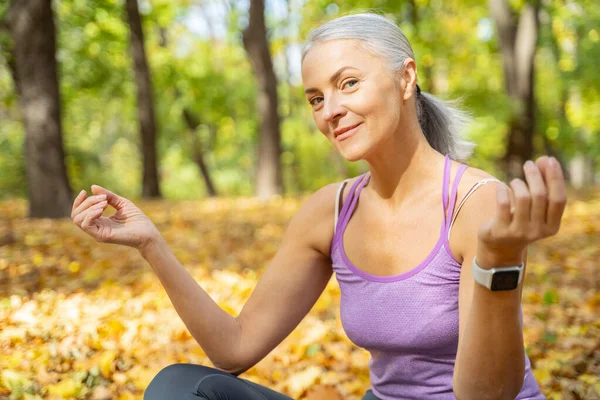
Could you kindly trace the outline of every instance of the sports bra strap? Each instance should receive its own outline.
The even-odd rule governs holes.
[[[452,219],[450,225],[448,229],[448,241],[450,237],[450,231],[452,227],[452,226],[455,221],[460,210],[465,202],[471,194],[475,192],[478,188],[490,182],[496,182],[503,183],[497,179],[493,178],[487,178],[477,182],[467,193],[457,207]]]
[[[341,196],[343,188],[345,187],[347,183],[350,179],[345,179],[340,185],[337,191],[335,199],[336,199],[335,204],[335,210],[334,231],[334,235],[337,227],[337,223],[339,214],[339,206],[341,202]]]
[[[448,191],[450,172],[451,163],[450,159],[448,155],[446,155],[445,158],[443,177],[442,201],[442,210],[444,217],[444,227],[447,223],[446,216],[448,204],[448,198],[449,194]]]
[[[450,193],[450,203],[447,210],[444,215],[445,223],[444,227],[448,230],[451,223],[451,217],[454,213],[458,188],[461,179],[464,173],[468,169],[468,165],[460,164],[453,180],[452,187]]]
[[[348,221],[353,211],[358,199],[362,187],[366,184],[368,180],[367,173],[364,173],[357,179],[351,187],[347,197],[343,204],[339,215],[339,219],[337,224],[344,226]]]

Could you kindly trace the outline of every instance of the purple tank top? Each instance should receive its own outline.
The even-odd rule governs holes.
[[[352,264],[344,251],[342,237],[355,208],[361,191],[371,177],[366,173],[360,176],[352,186],[340,213],[331,247],[331,255],[334,271],[341,290],[341,302],[340,309],[342,326],[349,339],[358,346],[367,349],[372,356],[369,362],[371,390],[378,398],[384,400],[413,399],[455,399],[452,387],[452,379],[458,344],[459,327],[458,300],[461,265],[452,255],[449,249],[448,232],[454,209],[458,183],[467,166],[460,164],[448,199],[450,159],[446,156],[440,213],[444,216],[437,243],[423,262],[403,274],[391,276],[378,276],[367,273]],[[530,361],[526,355],[525,383],[516,399],[545,399],[531,371]],[[448,208],[448,218],[444,212]]]

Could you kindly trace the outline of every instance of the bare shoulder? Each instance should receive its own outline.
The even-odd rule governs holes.
[[[485,171],[474,167],[469,166],[465,171],[459,183],[457,193],[457,203],[460,203],[470,190],[480,181],[490,179],[500,179]],[[480,186],[476,191],[471,194],[463,207],[467,207],[467,203],[470,203],[472,209],[473,203],[485,202],[490,200],[489,196],[493,195],[493,199],[495,199],[496,188],[498,184],[497,182],[490,182],[490,183]]]
[[[473,167],[469,167],[464,173],[458,186],[455,210],[456,219],[452,229],[451,240],[451,247],[456,248],[458,254],[462,255],[469,251],[467,247],[476,242],[477,234],[481,225],[489,220],[495,215],[496,207],[496,198],[497,186],[505,183],[491,182],[480,186],[473,192],[472,192],[459,210],[456,209],[471,189],[479,182],[486,179],[499,179],[486,171]]]
[[[314,248],[328,257],[330,253],[330,246],[334,233],[335,204],[337,192],[343,181],[328,184],[320,188],[306,199],[300,208],[293,217],[289,226],[291,231],[297,237],[294,239],[304,241],[308,245]],[[359,177],[355,177],[350,179],[344,188],[342,204],[344,203],[348,195],[350,187]]]

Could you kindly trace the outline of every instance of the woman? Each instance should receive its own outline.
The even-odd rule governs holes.
[[[341,317],[345,331],[353,342],[370,351],[370,387],[363,399],[543,399],[524,351],[520,303],[527,244],[557,233],[566,200],[563,174],[555,159],[546,157],[524,164],[525,181],[512,180],[510,189],[486,173],[456,162],[467,157],[472,146],[460,140],[457,132],[465,116],[433,96],[420,92],[413,52],[406,38],[395,24],[376,14],[356,14],[335,19],[310,32],[303,54],[302,78],[317,127],[347,161],[366,160],[370,171],[354,179],[324,186],[307,200],[290,222],[278,250],[239,316],[234,318],[218,307],[179,263],[151,221],[132,202],[101,187],[93,185],[90,199],[82,192],[74,201],[73,221],[99,241],[137,247],[155,271],[184,323],[217,368],[181,363],[164,368],[153,380],[145,392],[145,399],[290,399],[282,394],[237,377],[262,359],[295,328],[319,297],[334,271],[341,288]],[[118,211],[111,218],[99,217],[108,204]]]

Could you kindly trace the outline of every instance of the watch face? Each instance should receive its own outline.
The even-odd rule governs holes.
[[[515,289],[518,285],[519,271],[496,271],[493,276],[492,280],[491,289],[492,291],[505,290],[511,290]]]

